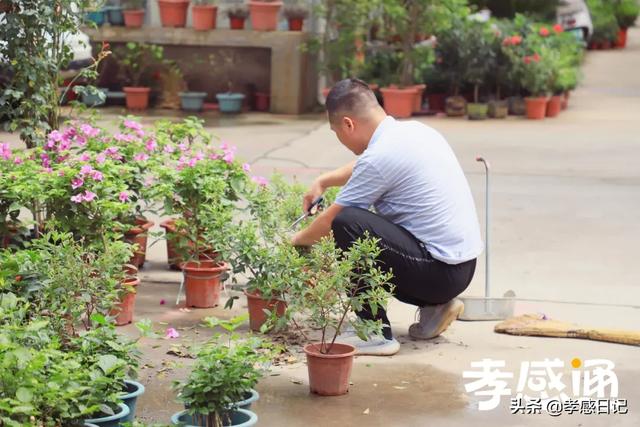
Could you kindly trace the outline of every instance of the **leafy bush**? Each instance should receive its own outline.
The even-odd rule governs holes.
[[[619,26],[624,29],[628,28],[634,25],[637,18],[640,13],[640,5],[637,0],[615,0],[615,16]]]
[[[617,36],[617,32],[619,28],[615,13],[615,5],[613,2],[606,0],[587,0],[587,4],[589,8],[593,23],[594,30],[592,40],[598,42],[606,42],[615,40]]]

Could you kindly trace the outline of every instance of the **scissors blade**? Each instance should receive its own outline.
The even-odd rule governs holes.
[[[307,218],[308,214],[307,215],[306,213],[301,216],[292,224],[290,228],[292,229],[302,221]]]

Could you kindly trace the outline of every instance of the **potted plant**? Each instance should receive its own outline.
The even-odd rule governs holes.
[[[190,1],[188,0],[157,0],[160,12],[161,23],[163,27],[186,27],[187,13]]]
[[[304,20],[308,18],[309,14],[309,10],[304,5],[294,4],[285,6],[283,13],[288,22],[289,31],[302,31],[303,27]]]
[[[244,5],[236,5],[228,8],[227,13],[230,23],[230,29],[235,30],[243,30],[245,25],[245,21],[249,14],[249,9]]]
[[[277,29],[279,12],[283,4],[282,1],[274,0],[249,0],[249,12],[253,30],[260,31],[273,31]]]
[[[194,0],[192,11],[193,28],[196,30],[203,31],[214,29],[216,28],[217,8],[215,4],[215,0]]]
[[[310,391],[319,395],[332,396],[347,393],[355,349],[352,345],[336,342],[346,325],[351,325],[359,337],[366,340],[370,335],[381,333],[382,325],[380,321],[365,320],[358,317],[352,318],[349,314],[368,304],[374,312],[380,307],[384,307],[390,297],[389,288],[391,274],[383,272],[376,264],[376,258],[380,252],[376,239],[369,238],[356,241],[349,251],[342,253],[331,239],[326,238],[312,247],[308,256],[308,264],[310,277],[307,286],[298,288],[290,299],[290,312],[307,314],[306,322],[310,328],[320,331],[321,337],[315,342],[311,342],[304,347],[307,357]],[[307,335],[301,330],[309,342]]]
[[[537,52],[532,55],[523,56],[522,61],[522,78],[521,85],[531,95],[525,99],[528,119],[541,119],[545,118],[548,99],[549,83],[551,72],[548,61]]]
[[[184,404],[186,409],[173,415],[171,420],[174,425],[186,425],[209,427],[234,426],[251,426],[257,424],[257,416],[247,409],[239,408],[243,406],[250,405],[252,398],[246,399],[247,393],[251,391],[263,374],[260,366],[268,361],[267,347],[262,341],[254,337],[244,339],[232,332],[239,323],[238,318],[227,322],[208,317],[204,322],[210,327],[221,326],[232,333],[227,337],[217,334],[197,351],[197,359],[188,377],[183,382],[174,382],[174,387],[178,392],[178,400]]]
[[[232,91],[233,86],[232,81],[228,83],[229,90],[226,92],[216,94],[216,98],[219,103],[219,109],[221,113],[236,114],[242,112],[243,102],[246,96],[241,93],[237,93]]]
[[[640,13],[640,6],[636,0],[615,0],[615,14],[619,27],[616,42],[616,47],[623,48],[626,46],[628,28],[633,26]]]
[[[127,42],[123,49],[118,50],[115,55],[119,60],[127,86],[123,87],[126,97],[126,105],[129,110],[144,110],[148,108],[149,101],[150,87],[142,85],[144,81],[153,66],[162,60],[163,56],[163,47],[156,45],[143,43]]]
[[[587,4],[593,21],[593,33],[590,44],[591,48],[602,49],[607,49],[611,48],[611,44],[616,41],[620,27],[619,27],[615,12],[615,3],[607,0],[587,0]]]
[[[463,29],[468,33],[464,37],[468,44],[464,47],[460,47],[459,53],[462,64],[464,64],[465,72],[464,76],[467,82],[473,85],[474,88],[473,103],[467,104],[467,112],[469,120],[482,120],[487,118],[488,110],[488,104],[484,103],[479,103],[479,92],[480,86],[484,84],[488,76],[489,72],[494,66],[496,58],[492,45],[495,36],[485,24],[473,21],[469,21]]]
[[[87,23],[91,23],[97,27],[101,27],[105,21],[105,11],[103,7],[103,2],[99,0],[91,0],[86,3],[85,19]]]
[[[120,0],[109,0],[104,10],[107,16],[109,23],[114,26],[120,26],[124,25],[123,7]]]
[[[198,112],[202,111],[207,93],[203,91],[193,91],[185,90],[178,93],[181,101],[181,106],[182,110],[187,111],[194,112]],[[185,83],[188,89],[189,84]],[[183,72],[179,71],[180,75]],[[187,75],[187,80],[189,80]],[[174,67],[177,68],[177,65]]]
[[[143,26],[145,14],[145,7],[146,0],[123,0],[123,9],[124,21],[125,27],[130,28],[139,28]]]

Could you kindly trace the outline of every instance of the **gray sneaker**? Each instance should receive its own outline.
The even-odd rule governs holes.
[[[366,341],[362,340],[354,333],[347,333],[337,337],[336,342],[353,345],[356,349],[356,355],[387,356],[395,355],[400,349],[400,344],[394,337],[390,340],[385,339],[383,336],[372,336]]]
[[[442,334],[458,316],[462,314],[464,310],[464,305],[461,300],[456,298],[444,304],[436,305],[429,305],[418,309],[419,321],[411,325],[408,332],[411,337],[417,339],[429,339],[434,338]]]

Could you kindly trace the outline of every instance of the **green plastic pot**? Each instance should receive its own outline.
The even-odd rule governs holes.
[[[208,93],[205,92],[180,92],[179,95],[181,99],[181,106],[182,110],[187,111],[197,112],[202,111],[205,99]]]
[[[121,423],[126,422],[126,419],[129,414],[129,407],[123,403],[118,404],[120,411],[113,415],[106,415],[98,418],[86,419],[85,423],[89,424],[93,424],[99,427],[120,427]]]
[[[508,102],[505,100],[491,100],[488,105],[488,110],[489,117],[493,118],[502,119],[508,117]]]
[[[251,409],[251,405],[258,400],[259,400],[259,394],[256,390],[252,389],[251,389],[245,393],[245,399],[241,401],[235,403],[235,406],[241,409],[249,410]]]
[[[469,120],[483,120],[487,119],[488,115],[488,104],[478,103],[467,103],[467,113]]]
[[[137,399],[140,396],[145,393],[145,387],[140,383],[135,381],[129,380],[125,380],[125,387],[126,389],[121,397],[123,402],[129,409],[129,413],[124,421],[133,421],[135,418]]]
[[[91,94],[87,93],[82,95],[82,102],[88,107],[94,107],[98,106],[103,105],[106,101],[108,90],[107,88],[99,88],[97,89],[105,95],[101,100],[97,94]]]
[[[241,112],[242,108],[242,103],[245,97],[244,94],[238,93],[222,93],[215,95],[219,103],[219,108],[220,112],[224,113],[228,113],[232,114]]]
[[[258,418],[256,414],[250,411],[243,409],[238,409],[231,412],[230,423],[223,422],[223,427],[248,427],[256,425]],[[203,424],[194,423],[192,417],[188,414],[186,410],[184,410],[174,414],[171,418],[171,424],[186,427],[203,427]]]

